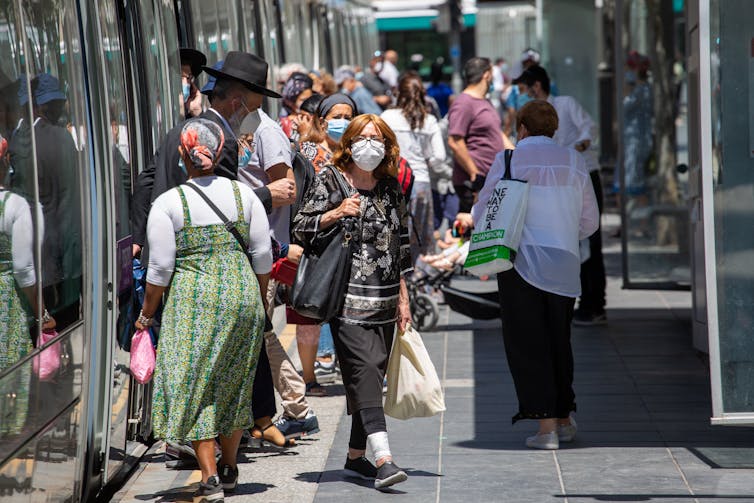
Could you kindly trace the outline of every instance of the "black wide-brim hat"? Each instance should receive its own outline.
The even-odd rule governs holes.
[[[266,61],[258,56],[249,53],[237,51],[231,51],[226,54],[222,68],[218,70],[211,67],[203,66],[202,69],[208,74],[218,79],[230,79],[240,82],[253,92],[274,98],[281,98],[281,95],[276,92],[266,88],[268,72],[268,65]]]
[[[180,60],[182,65],[186,64],[191,67],[191,72],[194,77],[198,77],[202,72],[202,68],[207,62],[206,56],[201,52],[195,49],[189,48],[180,48]]]

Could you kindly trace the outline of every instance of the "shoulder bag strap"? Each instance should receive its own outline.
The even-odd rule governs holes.
[[[509,180],[512,178],[511,173],[511,161],[513,153],[513,150],[507,148],[504,153],[505,159],[505,170],[503,178]]]
[[[217,215],[221,220],[226,228],[233,236],[242,248],[242,250],[247,257],[253,269],[252,258],[248,251],[248,246],[238,230],[235,226],[235,222],[231,222],[222,212],[210,199],[204,192],[195,185],[191,183],[186,183],[185,186],[189,187],[195,191]]]

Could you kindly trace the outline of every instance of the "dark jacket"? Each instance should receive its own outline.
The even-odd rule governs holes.
[[[179,166],[179,157],[180,133],[184,124],[180,124],[169,131],[165,139],[148,165],[138,176],[135,183],[132,208],[133,242],[142,246],[146,245],[146,233],[148,216],[151,206],[155,199],[168,190],[186,182],[187,177]],[[215,169],[215,174],[234,180],[237,179],[238,159],[238,151],[234,133],[228,130],[223,122],[214,111],[208,110],[198,116],[216,123],[222,127],[225,135],[225,141],[220,159]],[[267,213],[271,212],[272,206],[271,195],[268,187],[262,187],[254,190],[256,194],[262,202]],[[142,263],[146,264],[146,257],[142,257]]]

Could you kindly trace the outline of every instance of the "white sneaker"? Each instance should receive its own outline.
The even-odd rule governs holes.
[[[557,428],[557,433],[559,442],[572,442],[575,438],[577,431],[577,425],[573,415],[570,415],[570,425],[559,425]]]
[[[540,434],[539,433],[526,439],[526,446],[533,449],[555,450],[559,448],[558,432],[553,431],[552,432]]]

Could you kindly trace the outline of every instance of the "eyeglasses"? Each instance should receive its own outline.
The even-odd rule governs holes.
[[[372,136],[374,137],[369,137],[358,135],[360,136],[355,136],[352,140],[352,145],[363,141],[367,141],[371,144],[373,143],[381,145],[385,145],[385,139],[382,137]]]

